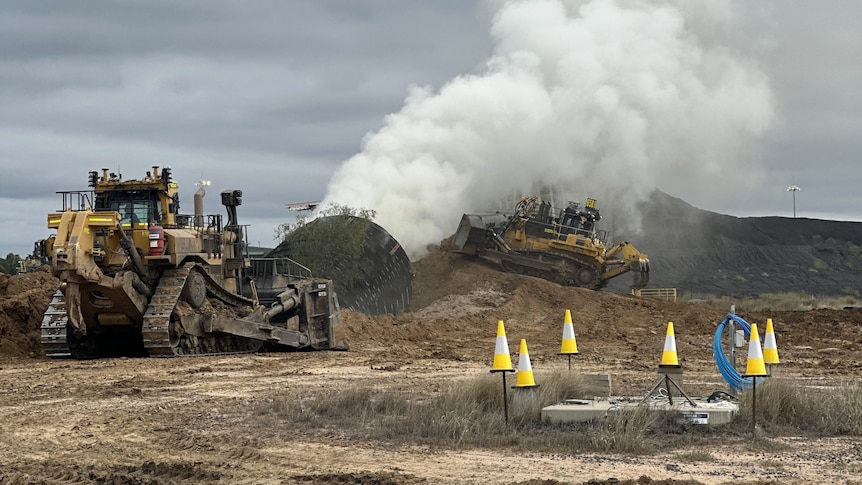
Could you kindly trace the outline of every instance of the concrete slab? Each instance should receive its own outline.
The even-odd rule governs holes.
[[[673,407],[666,399],[657,400],[651,399],[642,404],[643,398],[622,398],[616,398],[587,400],[583,399],[568,400],[562,403],[542,408],[542,418],[555,423],[560,422],[584,422],[603,419],[612,414],[627,409],[632,409],[640,405],[647,406],[650,410],[663,411],[671,410],[679,413],[682,418],[693,424],[697,424],[714,426],[728,424],[738,412],[737,404],[726,401],[709,402],[705,399],[693,397],[694,407],[685,399],[674,399]]]

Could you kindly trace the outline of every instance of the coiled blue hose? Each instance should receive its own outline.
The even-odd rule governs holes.
[[[758,378],[759,385],[763,378],[743,377],[728,360],[724,353],[721,343],[723,334],[726,327],[733,321],[742,328],[746,337],[749,338],[751,329],[751,325],[739,316],[729,313],[721,322],[718,326],[714,335],[713,348],[714,358],[718,369],[725,381],[734,389],[751,389],[754,384],[753,380]]]

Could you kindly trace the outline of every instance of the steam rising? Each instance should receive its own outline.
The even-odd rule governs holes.
[[[706,190],[746,180],[733,174],[744,172],[750,180],[755,144],[772,123],[772,97],[767,78],[750,62],[733,56],[728,49],[697,37],[693,25],[714,35],[723,28],[710,19],[732,20],[732,12],[701,12],[689,2],[679,5],[647,1],[597,0],[588,3],[560,0],[497,1],[491,31],[497,45],[482,74],[460,75],[435,92],[429,88],[412,87],[400,112],[386,116],[382,129],[364,138],[362,152],[348,159],[332,177],[323,206],[331,202],[377,211],[376,222],[391,232],[413,258],[422,257],[428,244],[439,242],[454,232],[462,214],[496,208],[498,200],[520,194],[536,194],[540,187],[554,186],[558,207],[570,200],[598,199],[600,208],[613,208],[616,228],[639,229],[635,206],[659,186],[666,191],[699,184]]]

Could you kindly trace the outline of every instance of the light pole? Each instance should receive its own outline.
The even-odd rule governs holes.
[[[794,184],[787,189],[787,190],[791,192],[792,192],[793,202],[793,217],[796,218],[795,193],[801,189],[800,187]]]

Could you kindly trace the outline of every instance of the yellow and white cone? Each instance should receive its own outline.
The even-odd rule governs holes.
[[[761,347],[759,336],[757,329],[756,324],[752,324],[751,329],[748,356],[745,377],[760,377],[767,376],[764,359]]]
[[[674,333],[673,322],[668,322],[666,337],[660,367],[680,367],[678,359]]]
[[[571,313],[568,308],[565,312],[565,317],[563,329],[562,341],[560,354],[564,355],[579,354],[577,344],[572,322]]]
[[[499,319],[498,325],[493,366],[491,372],[513,372],[514,370],[511,359],[503,321]]]
[[[771,318],[767,319],[767,320],[763,346],[763,355],[765,364],[771,365],[780,363],[776,339],[774,332],[773,323]]]
[[[520,342],[519,361],[516,376],[516,384],[514,387],[536,387],[527,347],[526,340],[522,338]]]

